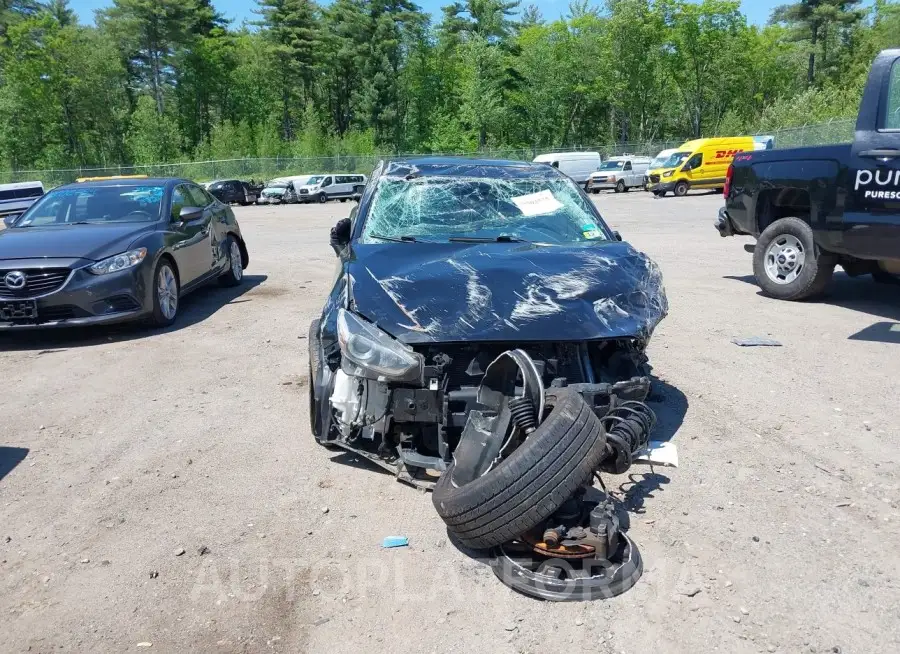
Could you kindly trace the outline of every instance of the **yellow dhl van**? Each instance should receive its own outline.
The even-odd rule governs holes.
[[[684,196],[691,188],[704,189],[720,189],[724,187],[727,170],[737,153],[755,150],[754,138],[747,136],[697,139],[684,143],[661,167],[649,172],[650,191],[660,197],[671,191],[677,196]]]

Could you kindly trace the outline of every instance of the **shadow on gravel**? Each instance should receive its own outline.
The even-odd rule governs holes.
[[[832,305],[890,320],[900,322],[900,284],[884,284],[874,282],[870,276],[866,275],[854,278],[843,272],[836,272],[825,296],[812,302]],[[852,340],[877,340],[883,342],[898,342],[894,336],[888,336],[888,341],[876,337],[884,332],[885,327],[878,327],[889,323],[878,323],[849,337]],[[724,279],[739,281],[756,286],[757,282],[754,275],[725,276]]]
[[[165,333],[176,332],[202,322],[228,304],[252,302],[253,296],[241,298],[267,281],[267,275],[245,275],[243,283],[236,287],[224,288],[212,283],[193,292],[182,299],[179,314],[174,325],[165,329],[154,329],[138,323],[104,326],[66,328],[0,333],[0,351],[22,351],[39,350],[40,355],[57,353],[73,347],[85,347],[113,341],[118,342],[146,338]]]
[[[385,475],[392,476],[396,476],[375,462],[357,453],[335,448],[334,451],[335,455],[330,460],[330,462],[370,472],[379,472]]]
[[[20,463],[25,459],[29,452],[28,448],[23,448],[0,446],[0,481],[15,468]]]
[[[656,441],[668,442],[673,438],[683,424],[689,405],[687,397],[677,388],[665,381],[652,376],[651,391],[647,403],[657,416],[657,425],[651,434],[651,440]]]
[[[876,322],[870,326],[850,336],[848,340],[900,344],[900,322]]]

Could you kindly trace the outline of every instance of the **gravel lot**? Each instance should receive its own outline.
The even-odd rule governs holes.
[[[335,260],[327,243],[328,228],[351,208],[349,204],[236,209],[250,249],[251,265],[240,289],[211,289],[185,300],[177,327],[162,333],[133,328],[0,336],[0,416],[0,651],[242,651],[534,652],[582,647],[598,652],[900,652],[900,435],[898,429],[900,386],[900,289],[839,275],[826,302],[787,304],[760,297],[740,239],[721,239],[711,226],[722,198],[702,195],[657,200],[644,193],[593,196],[611,225],[662,265],[671,307],[649,350],[662,395],[660,432],[678,442],[682,466],[675,470],[637,468],[631,476],[610,479],[630,506],[631,533],[645,557],[645,575],[632,591],[611,601],[561,605],[538,602],[515,594],[496,581],[488,567],[452,546],[428,496],[353,458],[316,447],[307,427],[306,334],[331,284]],[[739,348],[731,338],[766,335],[784,343],[783,348]],[[388,535],[409,535],[410,548],[383,551],[379,543]]]

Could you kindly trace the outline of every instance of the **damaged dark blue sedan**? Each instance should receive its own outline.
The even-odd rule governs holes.
[[[592,407],[609,406],[610,397],[644,400],[650,385],[645,349],[655,328],[668,311],[659,267],[610,230],[591,201],[569,178],[548,166],[513,161],[426,158],[381,163],[351,216],[334,227],[331,240],[341,267],[320,318],[310,328],[310,412],[313,434],[320,443],[353,450],[391,469],[408,482],[426,482],[451,466],[472,410],[485,408],[483,383],[489,367],[507,352],[523,352],[510,387],[521,395],[528,381],[542,393],[551,388],[574,388]]]

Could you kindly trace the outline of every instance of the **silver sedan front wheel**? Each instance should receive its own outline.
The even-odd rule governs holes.
[[[242,257],[239,245],[238,245],[237,241],[232,239],[231,242],[229,251],[230,265],[231,271],[236,281],[241,281],[243,273]]]
[[[167,264],[160,267],[157,277],[157,296],[159,309],[163,317],[168,321],[173,320],[177,314],[179,297],[178,283],[172,270]]]

